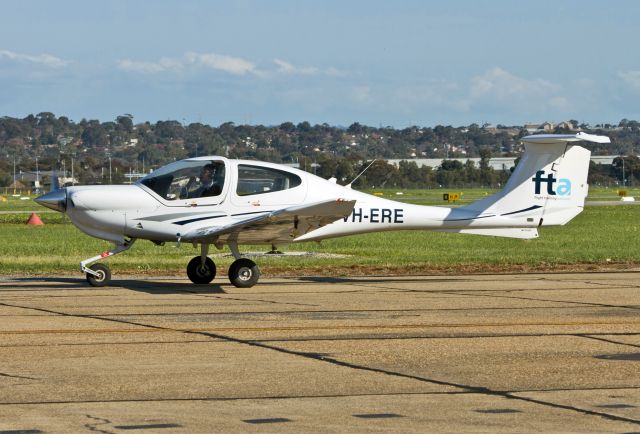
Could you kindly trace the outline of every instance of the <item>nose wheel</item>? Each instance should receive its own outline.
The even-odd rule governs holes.
[[[228,275],[230,282],[235,286],[239,288],[249,288],[255,285],[258,281],[260,275],[258,266],[252,260],[245,258],[240,258],[233,262],[229,268]]]
[[[134,243],[137,239],[129,239],[120,244],[116,244],[112,250],[103,252],[100,254],[80,262],[80,270],[86,274],[86,278],[90,285],[97,287],[107,286],[111,280],[111,273],[109,268],[107,265],[100,263],[95,263],[89,267],[88,264],[96,261],[110,257],[128,250]]]
[[[187,275],[192,282],[196,284],[208,284],[215,278],[216,272],[216,267],[213,261],[207,257],[203,263],[201,256],[197,256],[192,258],[187,267]]]
[[[86,273],[86,278],[90,285],[96,287],[100,287],[105,286],[109,284],[111,279],[111,273],[109,268],[106,264],[97,263],[89,267],[95,274]]]

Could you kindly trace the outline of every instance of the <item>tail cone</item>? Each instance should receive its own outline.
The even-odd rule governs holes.
[[[38,215],[34,212],[34,214],[33,212],[25,224],[29,225],[44,225],[44,224]]]

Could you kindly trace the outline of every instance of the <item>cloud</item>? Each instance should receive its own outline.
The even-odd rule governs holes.
[[[165,72],[179,72],[189,68],[193,69],[198,67],[222,71],[233,75],[258,74],[260,73],[254,64],[244,59],[230,56],[213,53],[202,53],[188,52],[181,58],[161,58],[158,62],[153,62],[125,59],[118,61],[117,66],[120,70],[145,74],[155,74]]]
[[[349,73],[338,69],[334,67],[330,67],[325,70],[325,74],[328,76],[335,77],[344,77],[350,74]]]
[[[498,122],[515,117],[530,119],[559,119],[570,118],[576,115],[576,108],[580,100],[580,93],[572,89],[542,78],[525,78],[497,66],[480,72],[467,80],[429,79],[384,87],[376,91],[373,103],[383,111],[391,107],[398,113],[410,116],[420,113],[450,122],[448,119],[457,118],[480,117],[481,120],[494,119]]]
[[[349,74],[332,67],[322,70],[318,67],[308,66],[296,66],[291,63],[281,59],[272,59],[277,69],[265,70],[259,69],[256,64],[244,58],[214,53],[199,53],[189,51],[179,58],[171,58],[165,57],[156,62],[130,59],[122,59],[117,62],[117,68],[125,71],[148,75],[169,72],[179,72],[190,71],[200,68],[215,70],[238,76],[251,75],[266,78],[273,78],[278,75],[289,75],[312,76],[324,75],[330,77],[343,77]]]
[[[474,77],[470,81],[467,95],[462,97],[461,105],[466,106],[471,110],[485,109],[494,111],[498,113],[506,113],[510,110],[529,116],[571,116],[575,110],[575,104],[574,97],[570,98],[566,95],[567,91],[561,86],[550,81],[538,78],[530,79],[520,77],[499,67],[494,67],[482,74]]]
[[[334,67],[330,67],[323,69],[312,66],[296,66],[289,62],[277,58],[273,59],[273,63],[277,65],[278,68],[276,72],[285,75],[304,75],[309,76],[322,75],[332,77],[344,77],[349,74]]]
[[[6,50],[0,50],[0,59],[5,58],[11,60],[24,62],[28,62],[41,65],[48,67],[54,68],[58,68],[66,66],[69,63],[58,57],[45,53],[35,56],[17,53],[12,51]]]
[[[624,82],[628,86],[635,90],[640,90],[640,71],[627,71],[623,72],[619,72],[618,75]]]
[[[249,73],[257,73],[256,66],[252,63],[244,59],[225,55],[221,55],[213,53],[197,54],[199,53],[189,52],[185,56],[187,62],[191,64],[203,66],[211,69],[223,71],[235,75],[243,75]]]
[[[274,59],[273,61],[278,67],[278,72],[282,74],[287,74],[312,75],[316,75],[321,71],[315,67],[297,67],[288,62],[284,61],[280,59]]]
[[[473,78],[471,82],[470,95],[473,99],[488,96],[499,99],[505,99],[514,97],[535,96],[543,94],[550,94],[559,90],[559,87],[545,80],[539,79],[529,80],[518,77],[499,67],[495,67],[479,76]]]
[[[183,67],[182,63],[173,59],[163,58],[159,62],[153,63],[155,62],[136,61],[128,59],[120,60],[118,63],[118,68],[123,70],[128,71],[146,74],[151,74],[163,72],[169,70],[179,70]]]

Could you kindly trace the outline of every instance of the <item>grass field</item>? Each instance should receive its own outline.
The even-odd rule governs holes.
[[[587,206],[584,212],[564,227],[541,228],[539,239],[526,241],[500,238],[416,231],[376,233],[310,243],[295,244],[285,248],[286,252],[301,251],[333,255],[262,257],[256,259],[265,275],[345,275],[371,273],[423,273],[500,271],[560,269],[620,268],[640,266],[640,206],[619,205],[615,206]],[[83,235],[61,213],[49,212],[31,201],[0,201],[0,260],[0,274],[38,275],[77,273],[79,262],[109,248],[109,243]],[[200,252],[187,244],[178,249],[172,243],[161,247],[146,241],[139,241],[131,250],[106,261],[116,274],[183,274],[188,260]],[[387,190],[384,196],[419,203],[441,201],[442,190],[410,191],[399,197],[395,195],[395,190]],[[45,225],[40,227],[24,225],[30,210],[37,210]],[[233,260],[228,256],[215,257],[221,275]],[[243,251],[267,251],[265,246],[244,246]],[[591,194],[615,197],[615,191],[596,191]],[[484,195],[484,191],[474,190],[467,195],[476,199]]]
[[[457,193],[461,195],[460,204],[466,204],[480,199],[496,192],[496,189],[471,188],[459,189],[438,188],[439,189],[384,189],[364,190],[368,193],[373,194],[380,194],[386,198],[403,202],[434,205],[448,205],[443,199],[443,193]],[[0,195],[0,212],[17,211],[30,211],[49,212],[37,204],[32,199],[36,196],[24,196],[23,200],[18,197],[13,197],[10,195]],[[587,200],[620,200],[617,188],[612,188],[590,187],[589,195]],[[640,199],[640,187],[628,187],[624,189],[628,196],[633,196]],[[3,196],[6,201],[2,201]]]

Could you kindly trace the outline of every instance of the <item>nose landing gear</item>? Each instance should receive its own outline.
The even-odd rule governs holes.
[[[133,238],[127,240],[122,244],[118,244],[111,250],[102,253],[93,257],[80,262],[80,268],[82,272],[86,273],[86,278],[90,285],[97,287],[107,286],[110,282],[111,278],[111,273],[109,267],[105,264],[98,263],[94,264],[89,267],[87,266],[88,264],[123,252],[129,249],[137,239]]]
[[[108,285],[111,279],[111,273],[109,268],[106,264],[102,264],[98,263],[93,265],[89,267],[95,274],[86,273],[86,278],[90,285],[96,287],[100,287]]]

